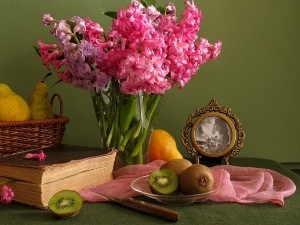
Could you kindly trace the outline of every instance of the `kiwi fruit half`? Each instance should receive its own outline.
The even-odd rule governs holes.
[[[78,192],[71,190],[61,190],[55,194],[51,197],[48,203],[48,207],[50,210],[56,217],[61,218],[66,218],[74,216],[79,213],[80,210],[82,206],[83,202],[82,198]]]
[[[183,194],[190,195],[196,194],[200,194],[212,191],[214,186],[214,178],[210,168],[204,165],[198,164],[194,164],[183,171],[182,171],[179,177],[180,184],[180,188]]]
[[[177,175],[172,171],[168,169],[160,169],[155,171],[154,171],[150,174],[149,179],[149,185],[151,192],[155,194],[168,195],[175,193],[178,189],[179,185],[179,179]]]
[[[185,159],[174,159],[169,161],[168,161],[161,165],[160,169],[167,169],[171,170],[177,174],[179,176],[181,172],[192,165],[193,165],[189,160]]]

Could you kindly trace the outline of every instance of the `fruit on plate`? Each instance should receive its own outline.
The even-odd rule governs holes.
[[[17,121],[24,121],[29,120],[30,116],[30,112],[29,107],[27,103],[22,96],[19,95],[12,91],[10,87],[4,83],[0,83],[0,121],[6,122]]]
[[[48,94],[48,89],[45,80],[49,75],[48,73],[44,78],[43,80],[39,81],[35,84],[34,88],[31,93],[29,98],[28,103],[30,110],[30,119],[33,120],[38,120],[51,119],[55,117],[52,108]]]
[[[67,218],[74,216],[78,214],[83,204],[83,202],[82,198],[78,192],[71,190],[61,190],[55,194],[51,197],[48,203],[48,207],[53,214],[57,217],[62,219]]]
[[[167,169],[163,169],[161,170],[157,170],[152,172],[149,177],[149,186],[152,193],[157,194],[166,195],[170,195],[176,192],[178,192],[177,191],[179,187],[179,180],[177,174],[172,171]]]
[[[204,165],[198,164],[194,164],[183,171],[182,171],[179,177],[180,189],[181,190],[183,194],[188,195],[200,194],[212,191],[214,186],[214,178],[212,172],[210,168]]]
[[[193,165],[189,160],[182,158],[184,159],[175,159],[168,161],[161,165],[160,169],[168,169],[174,172],[179,176],[182,171],[189,167]]]
[[[154,129],[152,132],[149,142],[148,151],[148,158],[149,162],[151,162],[155,160],[162,160],[169,161],[175,159],[182,159],[183,157],[178,149],[175,141],[171,134],[170,135],[167,131],[160,129]]]

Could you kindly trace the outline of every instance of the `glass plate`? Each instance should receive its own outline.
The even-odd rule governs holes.
[[[215,187],[212,191],[200,194],[190,195],[176,194],[178,195],[165,195],[153,194],[150,189],[148,181],[150,175],[146,175],[138,178],[133,181],[132,180],[131,187],[132,189],[148,197],[156,200],[163,203],[172,204],[190,204],[201,198],[203,198],[212,193],[216,191]]]

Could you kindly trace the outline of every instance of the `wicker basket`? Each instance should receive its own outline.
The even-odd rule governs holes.
[[[58,94],[54,94],[51,98],[51,104],[53,107],[53,102],[56,96],[58,98],[60,106],[60,115],[55,115],[55,119],[39,120],[31,120],[19,122],[0,122],[0,156],[10,155],[19,152],[45,147],[53,146],[54,144],[58,144],[62,142],[65,130],[66,130],[66,124],[70,120],[66,117],[62,116],[63,106],[62,97]]]

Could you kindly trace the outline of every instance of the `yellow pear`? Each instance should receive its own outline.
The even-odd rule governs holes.
[[[30,110],[30,119],[33,120],[41,120],[54,118],[55,116],[53,112],[52,108],[48,94],[48,89],[44,79],[48,76],[45,76],[43,80],[36,83],[35,86],[30,95],[28,103]]]
[[[27,103],[22,96],[19,95],[12,91],[10,87],[4,83],[0,83],[0,121],[4,122],[19,121],[24,121],[29,120],[30,116],[30,112],[29,107]]]
[[[179,150],[177,148],[176,142],[172,136],[172,135],[167,132],[167,131],[160,129],[154,129],[152,132],[149,142],[148,149],[148,158],[149,162],[156,160],[161,160],[170,161],[174,159],[182,159],[183,157]]]

